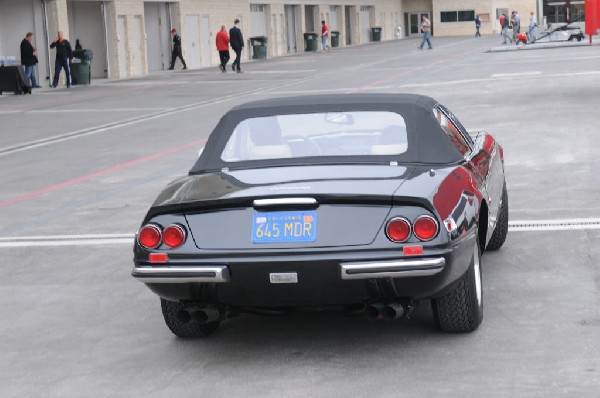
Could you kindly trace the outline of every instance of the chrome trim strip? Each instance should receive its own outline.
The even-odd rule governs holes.
[[[442,257],[437,258],[406,260],[396,260],[373,262],[356,262],[340,263],[341,277],[344,280],[382,278],[397,278],[434,275],[442,271],[445,265],[445,259]]]
[[[295,198],[281,198],[261,199],[257,199],[253,201],[253,207],[265,207],[274,206],[289,205],[312,206],[317,206],[318,204],[317,200],[313,198],[303,197],[299,197]]]
[[[135,266],[131,275],[143,283],[182,283],[197,282],[224,283],[230,281],[230,274],[227,266]]]

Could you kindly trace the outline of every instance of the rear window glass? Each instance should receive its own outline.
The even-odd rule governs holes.
[[[408,148],[406,125],[404,118],[399,113],[383,111],[363,111],[359,112],[338,112],[278,115],[245,119],[238,124],[229,139],[221,155],[221,159],[226,162],[235,162],[252,160],[312,157],[379,155],[398,155],[406,152]]]

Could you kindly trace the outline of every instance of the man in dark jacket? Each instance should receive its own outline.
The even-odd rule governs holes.
[[[237,71],[237,73],[242,73],[240,65],[241,57],[242,50],[244,46],[244,41],[242,33],[238,26],[240,19],[235,19],[233,27],[229,30],[230,43],[231,47],[234,51],[236,55],[236,58],[232,65],[232,69],[234,72]]]
[[[21,63],[25,68],[25,75],[27,80],[31,85],[32,88],[38,88],[40,87],[37,82],[35,68],[38,61],[37,56],[37,52],[32,45],[33,34],[32,32],[28,32],[25,37],[22,41],[20,46],[21,58]]]
[[[52,85],[53,88],[57,87],[60,75],[61,69],[65,69],[67,87],[69,88],[71,84],[70,64],[73,58],[73,54],[71,46],[68,40],[63,38],[63,32],[59,31],[57,35],[57,39],[51,43],[50,48],[56,48],[56,53],[55,66],[54,77]]]
[[[182,55],[181,38],[177,33],[174,27],[171,31],[173,38],[173,43],[171,63],[169,69],[169,70],[173,70],[177,58],[179,57],[183,65],[183,70],[187,69],[186,63]]]

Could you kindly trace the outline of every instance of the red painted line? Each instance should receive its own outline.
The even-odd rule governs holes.
[[[37,190],[18,197],[13,198],[0,203],[0,208],[7,207],[20,202],[44,195],[48,193],[86,181],[104,175],[130,167],[147,161],[153,160],[166,155],[172,154],[177,152],[200,144],[206,142],[206,139],[190,142],[188,144],[134,160],[115,166],[86,175],[74,179],[55,185]]]

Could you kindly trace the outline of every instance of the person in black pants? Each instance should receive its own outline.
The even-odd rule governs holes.
[[[232,65],[232,69],[234,72],[237,71],[237,73],[242,73],[240,65],[241,57],[242,50],[244,46],[244,41],[242,33],[238,26],[240,19],[235,19],[233,27],[229,30],[230,44],[236,55],[236,58]]]
[[[180,59],[183,65],[183,70],[187,69],[186,63],[182,55],[181,40],[180,36],[176,33],[176,29],[174,27],[171,31],[171,32],[173,36],[173,44],[171,64],[170,65],[169,70],[173,70],[176,60],[177,56]]]
[[[73,56],[72,49],[69,41],[63,38],[63,32],[59,31],[57,35],[57,39],[51,43],[50,48],[56,48],[56,52],[55,67],[54,77],[52,85],[53,88],[57,87],[60,75],[61,69],[65,69],[67,87],[69,88],[71,85],[71,81],[70,64],[72,60]]]

